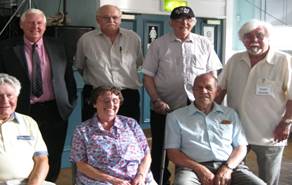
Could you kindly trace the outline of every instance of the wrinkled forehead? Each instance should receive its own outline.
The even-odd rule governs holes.
[[[254,28],[246,31],[246,33],[244,33],[244,35],[252,33],[264,33],[265,34],[266,33],[266,29],[265,28],[261,26],[258,26]]]
[[[120,10],[115,7],[111,7],[107,6],[108,7],[103,7],[97,12],[97,16],[108,16],[106,15],[114,16],[112,15],[117,16],[121,16],[121,14]]]
[[[212,74],[206,73],[207,74],[203,74],[196,77],[194,81],[193,87],[210,84],[216,86],[217,86],[217,81],[216,77]]]

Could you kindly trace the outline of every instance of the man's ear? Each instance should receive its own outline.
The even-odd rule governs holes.
[[[19,25],[21,29],[23,29],[22,22],[20,22]]]
[[[197,21],[197,20],[194,16],[194,27],[196,25]]]
[[[216,92],[215,93],[216,97],[218,97],[220,93],[221,89],[221,88],[217,86],[215,90]]]

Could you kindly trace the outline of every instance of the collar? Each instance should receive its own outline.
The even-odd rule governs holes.
[[[119,34],[121,35],[125,35],[126,31],[127,30],[123,28],[119,28]],[[107,36],[99,29],[97,30],[96,31],[97,35],[103,36]]]
[[[180,40],[182,39],[177,38],[175,34],[173,33],[175,32],[171,32],[170,35],[170,40],[173,42],[183,42]],[[191,33],[190,33],[185,40],[186,41],[182,41],[185,42],[193,42],[194,39],[193,38]]]
[[[214,105],[212,109],[209,114],[213,112],[222,113],[224,113],[224,111],[221,106],[214,102],[213,105]],[[193,103],[189,105],[189,110],[191,110],[195,113],[204,113],[198,109],[194,104],[195,103]]]
[[[34,43],[30,41],[25,37],[24,36],[24,40],[25,46],[26,46],[30,48],[31,48],[31,47]],[[43,46],[43,38],[40,39],[40,40],[35,43],[36,45],[37,43],[38,48],[44,47]]]
[[[274,49],[271,47],[270,46],[267,54],[265,58],[266,62],[273,65],[278,61],[274,60],[273,61],[274,52],[275,54],[275,49]]]
[[[11,122],[15,123],[20,124],[20,121],[17,114],[15,113],[17,112],[13,112],[10,116],[8,120],[2,123],[3,124],[8,123],[6,122]]]
[[[97,126],[99,130],[104,130],[103,126],[102,125],[98,119],[96,113],[91,120],[91,124],[95,127]],[[123,123],[119,117],[118,115],[117,115],[114,121],[114,123],[112,127],[114,128],[118,128],[119,129],[123,128]]]
[[[276,63],[276,60],[273,60],[274,52],[275,54],[275,49],[271,47],[270,47],[267,54],[265,58],[262,59],[262,61],[266,62],[273,65]],[[244,51],[243,54],[242,54],[240,59],[244,61],[250,65],[250,59],[247,51]]]

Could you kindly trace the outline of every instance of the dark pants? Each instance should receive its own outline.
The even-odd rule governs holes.
[[[140,121],[140,105],[139,107],[140,99],[139,90],[127,89],[125,89],[121,91],[124,98],[124,101],[119,110],[118,114],[134,118],[139,124]],[[96,111],[96,109],[92,107],[94,106],[93,105],[90,100],[92,90],[93,90],[92,86],[88,85],[85,85],[82,92],[83,101],[82,106],[82,121],[89,119],[93,116]]]
[[[160,182],[160,177],[162,160],[163,148],[164,144],[165,122],[166,115],[162,115],[155,112],[151,110],[150,121],[152,138],[152,142],[151,157],[152,157],[151,170],[156,181],[156,182]],[[168,161],[167,155],[165,159],[164,169],[163,184],[166,185],[170,177],[170,173],[168,169],[167,170],[169,159]]]
[[[66,137],[67,126],[67,122],[62,119],[60,115],[55,101],[50,101],[43,103],[38,103],[31,105],[31,111],[30,116],[34,118],[38,124],[43,138],[47,146],[49,155],[49,172],[46,178],[47,181],[55,182],[57,179],[59,172],[60,172],[62,155],[64,145]]]

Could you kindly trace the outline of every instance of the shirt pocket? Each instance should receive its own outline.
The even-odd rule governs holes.
[[[219,124],[218,128],[219,136],[221,136],[223,140],[228,142],[232,143],[233,131],[233,127],[232,123],[233,125],[232,121],[230,124],[219,123]]]

